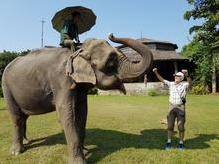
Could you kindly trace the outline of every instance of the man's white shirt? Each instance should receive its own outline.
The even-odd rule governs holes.
[[[162,81],[169,87],[169,102],[174,105],[179,105],[183,104],[183,103],[181,99],[183,96],[185,99],[186,95],[186,94],[189,84],[188,82],[181,82],[177,84],[175,82],[171,82],[167,80]]]

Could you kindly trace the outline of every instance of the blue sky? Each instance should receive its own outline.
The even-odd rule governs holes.
[[[84,6],[92,9],[97,16],[96,25],[89,31],[84,34],[80,35],[81,42],[87,38],[92,38],[107,39],[107,34],[111,32],[115,34],[115,36],[122,37],[130,37],[135,39],[143,37],[159,40],[169,41],[178,45],[180,51],[183,45],[187,44],[191,38],[188,31],[191,26],[198,23],[192,20],[188,22],[182,18],[185,11],[191,9],[186,0],[119,0],[43,0],[6,0],[0,2],[0,23],[1,27],[0,34],[0,53],[4,50],[15,51],[20,51],[28,49],[41,48],[41,23],[42,17],[46,22],[44,25],[44,45],[58,46],[59,42],[59,33],[52,28],[51,19],[57,11],[69,6]]]

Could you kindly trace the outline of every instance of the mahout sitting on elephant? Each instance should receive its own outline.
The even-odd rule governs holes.
[[[103,90],[118,89],[125,93],[125,90],[122,82],[135,78],[148,71],[151,66],[153,59],[151,51],[145,45],[138,41],[128,38],[117,38],[110,34],[109,39],[114,42],[120,43],[128,46],[135,50],[142,56],[142,60],[138,63],[132,63],[120,50],[110,45],[106,40],[91,39],[84,42],[80,49],[72,56],[72,51],[67,48],[45,48],[32,51],[28,55],[17,58],[8,65],[3,73],[2,82],[4,97],[13,121],[14,129],[12,148],[12,154],[16,155],[20,153],[24,150],[23,141],[27,141],[26,132],[26,121],[30,115],[36,115],[56,111],[58,114],[60,122],[63,126],[68,148],[69,156],[69,163],[86,163],[83,151],[83,147],[85,135],[85,131],[87,116],[87,95],[88,89],[94,86]],[[66,69],[68,69],[69,75],[66,77]]]

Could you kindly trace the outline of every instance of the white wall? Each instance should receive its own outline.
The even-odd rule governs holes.
[[[167,89],[163,84],[162,82],[148,82],[146,86],[144,83],[124,83],[125,88],[127,92],[127,95],[147,95],[148,93],[148,91],[155,90],[162,93],[167,93]],[[112,90],[108,91],[98,90],[98,94],[101,95],[121,95],[119,94],[123,95],[117,90]]]

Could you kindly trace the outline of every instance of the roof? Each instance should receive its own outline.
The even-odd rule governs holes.
[[[164,61],[166,60],[171,61],[175,61],[186,60],[188,59],[182,56],[178,53],[175,51],[158,50],[151,50],[151,51],[153,55],[154,61]],[[122,49],[121,50],[131,61],[136,62],[141,60],[141,55],[135,51],[130,48],[127,49],[129,49],[128,52],[126,48],[126,50]]]
[[[169,51],[155,50],[151,50],[153,54],[154,60],[156,61],[157,59],[157,61],[161,60],[159,61],[163,60],[161,61],[166,60],[170,60],[174,61],[179,60],[186,60],[188,59],[182,56],[178,53],[174,51]]]
[[[135,39],[144,43],[163,43],[175,45],[177,44],[174,44],[168,41],[163,41],[157,40],[146,38],[142,38],[138,39]]]
[[[153,55],[154,61],[166,61],[164,60],[175,61],[186,60],[188,59],[182,56],[174,50],[178,48],[176,44],[171,43],[167,41],[160,41],[146,38],[142,38],[140,39],[135,39],[139,41],[140,41],[146,45],[152,44],[161,45],[166,45],[169,47],[175,47],[172,49],[167,49],[169,50],[161,49],[154,49],[149,46],[148,47],[151,51]],[[135,62],[137,62],[141,60],[141,56],[135,51],[129,47],[125,46],[127,45],[122,45],[117,47],[118,48],[132,61]]]
[[[141,38],[139,39],[135,39],[137,40],[143,42],[141,43],[150,44],[161,44],[170,45],[174,47],[176,49],[179,47],[177,45],[167,41],[162,41],[146,38]],[[120,45],[122,46],[118,46],[118,48],[122,48],[127,46],[124,45]]]

